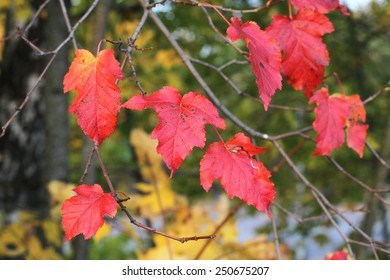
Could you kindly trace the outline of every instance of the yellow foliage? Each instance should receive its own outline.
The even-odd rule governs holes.
[[[0,231],[0,257],[14,258],[18,257],[24,254],[26,250],[25,246],[23,242],[23,238],[25,230],[24,226],[21,224],[12,224]]]
[[[55,248],[61,248],[62,242],[62,235],[61,226],[58,222],[51,220],[39,220],[38,213],[24,211],[20,211],[17,215],[17,221],[1,229],[0,234],[0,258],[9,258],[13,259],[17,258],[24,259],[38,259],[42,260],[51,259],[61,259],[61,256],[56,252]],[[39,241],[44,238],[45,247],[42,246],[43,242]]]
[[[28,252],[26,259],[31,260],[57,260],[61,259],[61,256],[55,251],[53,247],[43,248],[37,236],[33,235],[27,242]]]
[[[162,49],[158,51],[156,55],[156,61],[162,65],[166,70],[170,70],[173,66],[182,64],[181,63],[181,61],[178,57],[175,51],[171,49],[168,50],[164,49]]]
[[[139,209],[141,216],[150,218],[173,209],[177,205],[176,198],[177,195],[172,191],[169,178],[162,166],[162,158],[156,151],[157,141],[150,138],[150,136],[140,129],[133,129],[130,135],[130,142],[134,148],[137,157],[137,161],[143,180],[147,183],[137,183],[136,188],[143,194],[136,195],[132,195],[132,207]]]
[[[134,129],[130,135],[130,142],[134,148],[143,182],[136,183],[136,187],[141,194],[132,195],[131,206],[136,208],[141,218],[148,218],[153,224],[158,220],[158,230],[177,237],[187,237],[213,234],[219,224],[224,223],[217,235],[202,253],[200,259],[277,259],[274,241],[267,240],[265,236],[261,235],[254,240],[250,240],[243,244],[238,241],[238,231],[235,218],[230,218],[225,221],[231,210],[231,200],[225,195],[220,196],[218,200],[209,201],[205,200],[189,205],[187,198],[174,193],[171,189],[171,184],[167,172],[163,169],[162,157],[156,153],[157,141],[152,139],[142,129]],[[177,259],[190,260],[195,258],[207,240],[189,241],[183,244],[160,235],[152,234],[153,247],[146,248],[139,242],[139,249],[136,253],[139,259],[148,260],[158,260]],[[281,248],[283,258],[289,258],[288,247],[282,243]]]
[[[51,214],[52,218],[58,218],[58,220],[61,216],[61,208],[64,201],[72,196],[73,196],[74,192],[72,191],[76,186],[74,185],[59,181],[51,181],[48,185],[48,190],[50,194],[51,198]]]
[[[173,217],[163,230],[170,234],[179,237],[186,237],[204,235],[209,235],[213,233],[216,227],[217,221],[222,221],[228,213],[230,203],[225,196],[221,196],[221,200],[207,203],[202,202],[197,203],[191,207],[187,207],[186,203],[176,210]],[[155,246],[146,252],[139,252],[137,256],[141,259],[194,259],[202,247],[206,240],[190,241],[183,244],[175,241],[169,240],[161,235],[154,235],[153,239]],[[225,224],[222,230],[217,236],[209,245],[202,255],[200,259],[213,259],[214,257],[223,253],[227,245],[232,242],[237,243],[237,231],[234,219]]]
[[[45,237],[49,244],[50,243],[59,248],[62,246],[62,241],[63,233],[62,228],[58,221],[57,222],[52,220],[42,220],[43,231],[48,234]]]
[[[115,26],[115,34],[119,34],[121,38],[122,37],[126,38],[132,36],[139,22],[138,20],[128,21],[125,20]],[[147,47],[148,43],[152,41],[155,36],[155,32],[153,30],[149,29],[143,29],[143,33],[142,31],[137,38],[136,45],[137,45],[141,48],[143,48]],[[117,37],[117,35],[114,35],[113,38]]]
[[[94,240],[98,242],[104,238],[104,237],[108,236],[111,231],[111,225],[109,223],[105,222],[104,222],[103,226],[97,231],[93,238]]]

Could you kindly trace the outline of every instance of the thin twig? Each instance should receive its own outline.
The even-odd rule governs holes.
[[[279,238],[277,228],[276,221],[274,213],[271,215],[273,216],[272,221],[272,225],[274,238],[275,248],[276,254],[279,260],[282,260],[282,256],[281,254]]]
[[[109,188],[112,195],[116,200],[121,209],[126,215],[129,218],[130,222],[136,226],[146,230],[155,234],[157,234],[176,241],[183,243],[190,241],[195,241],[203,239],[211,239],[215,238],[215,234],[207,235],[196,236],[186,237],[179,237],[162,232],[138,222],[130,213],[124,205],[122,200],[118,197],[113,184],[111,180],[100,153],[99,148],[98,142],[94,141],[94,151],[97,157],[99,164],[107,183]]]
[[[380,156],[370,144],[366,141],[365,144],[366,146],[370,151],[376,158],[380,163],[382,165],[387,169],[390,170],[390,165]],[[390,191],[389,189],[388,191]]]
[[[238,204],[231,210],[229,212],[223,220],[218,224],[213,233],[213,236],[216,236],[217,234],[231,218],[235,215],[239,208],[243,206],[246,203],[242,201]],[[211,239],[210,239],[206,241],[206,242],[201,248],[196,255],[194,259],[196,260],[200,259],[200,258],[210,244],[211,243]]]
[[[380,201],[385,205],[389,207],[390,207],[390,203],[389,203],[381,196],[378,193],[382,192],[372,188],[351,174],[342,167],[333,157],[329,156],[326,157],[330,160],[330,161],[340,172],[363,188],[370,193],[376,198]]]
[[[154,13],[150,12],[149,16],[154,22],[167,39],[172,46],[180,56],[184,64],[188,69],[206,93],[210,99],[219,110],[237,126],[246,131],[249,135],[264,139],[265,140],[269,140],[270,136],[264,133],[262,133],[246,125],[243,121],[238,118],[226,107],[222,103],[217,97],[213,91],[201,76],[189,59],[183,50],[173,37],[165,25]]]
[[[130,66],[134,81],[136,85],[139,89],[141,91],[142,95],[146,95],[147,93],[143,88],[137,76],[137,73],[133,62],[132,53],[133,49],[139,50],[139,49],[135,44],[136,41],[141,30],[145,24],[147,19],[149,15],[149,10],[144,8],[144,12],[134,32],[131,37],[128,37],[128,45],[127,49],[125,49],[127,60]]]
[[[381,95],[386,92],[390,91],[390,80],[387,84],[378,91],[363,101],[364,104],[366,104],[374,100]]]
[[[31,19],[27,25],[24,29],[22,34],[25,36],[27,36],[29,30],[33,25],[38,17],[42,11],[51,0],[46,0],[46,1],[42,3],[34,14]]]
[[[229,12],[234,14],[241,13],[257,13],[271,6],[283,1],[284,0],[270,0],[272,1],[267,1],[266,5],[257,8],[251,9],[236,9],[215,5],[213,6],[217,9],[225,12]],[[195,1],[191,2],[185,1],[179,1],[173,0],[172,3],[174,4],[178,4],[188,6],[201,6],[199,5],[203,3],[201,2]],[[211,6],[203,5],[201,7],[212,8]]]
[[[169,0],[163,0],[161,1],[157,1],[151,4],[146,5],[146,9],[151,9],[157,6],[158,5],[163,5]]]
[[[83,182],[86,177],[88,173],[89,167],[91,166],[92,162],[93,155],[95,150],[93,143],[92,143],[89,155],[88,156],[87,161],[85,166],[84,171],[81,178],[80,177],[80,182]]]
[[[33,44],[22,34],[20,34],[20,38],[29,44],[31,48],[38,52],[39,55],[52,55],[52,56],[39,76],[36,81],[31,88],[26,94],[25,97],[18,107],[16,108],[14,113],[11,116],[1,128],[0,134],[0,138],[4,136],[8,127],[24,107],[28,101],[31,95],[35,90],[41,82],[43,78],[57,56],[60,50],[67,44],[74,34],[74,33],[81,24],[92,12],[100,0],[95,0],[84,14],[80,19],[74,26],[68,36],[54,51],[44,52],[37,47]]]
[[[67,11],[64,1],[65,0],[59,0],[61,8],[64,18],[68,31],[69,32],[71,32],[72,28],[71,25]],[[76,39],[74,35],[72,35],[72,40],[75,51],[76,50],[78,49],[78,45]]]

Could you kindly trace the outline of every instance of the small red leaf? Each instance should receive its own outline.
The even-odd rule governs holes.
[[[273,183],[268,179],[272,176],[262,163],[253,159],[252,156],[261,153],[264,149],[251,144],[249,138],[242,133],[238,133],[229,141],[225,143],[219,142],[212,143],[208,148],[200,163],[200,178],[201,184],[206,191],[210,189],[214,180],[218,179],[230,198],[237,197],[243,200],[249,205],[253,205],[257,209],[266,213],[270,216],[269,208],[276,195]]]
[[[344,6],[339,3],[339,0],[291,0],[291,3],[295,8],[300,9],[307,9],[319,12],[319,13],[324,14],[328,13],[336,9],[339,9],[344,15],[348,15],[349,14],[347,10]]]
[[[72,189],[78,194],[64,201],[62,208],[62,223],[64,227],[66,240],[67,241],[79,234],[84,234],[84,238],[87,239],[91,238],[104,223],[103,215],[107,215],[112,218],[116,215],[117,209],[117,201],[108,193],[104,193],[100,185],[97,184],[90,186],[84,184]]]
[[[117,79],[123,79],[123,75],[118,61],[115,59],[113,50],[104,50],[99,52],[96,58],[87,50],[80,49],[76,51],[76,56],[64,78],[64,93],[76,89],[78,94],[69,109],[70,113],[75,114],[78,122],[84,133],[94,141],[98,141],[100,145],[115,129],[117,120],[117,114],[120,109],[120,89],[115,83]]]
[[[121,106],[133,110],[142,110],[146,108],[151,108],[158,113],[159,123],[153,131],[151,137],[158,140],[157,152],[162,155],[164,161],[171,171],[171,177],[191,151],[195,147],[203,148],[206,140],[204,128],[206,124],[211,124],[221,129],[225,129],[225,123],[223,119],[219,117],[217,110],[210,101],[198,92],[189,92],[182,97],[176,88],[166,86],[162,89],[155,92],[149,96],[136,95]]]
[[[319,13],[303,9],[305,10],[299,10],[293,19],[281,15],[274,16],[271,24],[265,31],[278,40],[284,53],[282,60],[282,72],[287,78],[287,82],[293,86],[297,90],[302,90],[306,96],[310,98],[314,90],[322,81],[325,67],[329,62],[329,55],[326,46],[322,41],[321,36],[327,33],[332,33],[334,29],[332,24],[327,17]]]
[[[266,32],[262,31],[258,25],[254,22],[246,22],[243,24],[239,18],[233,18],[231,24],[227,30],[227,35],[233,42],[239,39],[245,40],[249,51],[249,56],[252,66],[252,71],[255,75],[260,97],[264,103],[265,110],[267,110],[272,97],[277,89],[281,89],[282,85],[281,82],[282,78],[280,74],[281,52],[275,40],[269,36]]]
[[[347,145],[358,153],[360,157],[363,157],[364,148],[368,125],[363,124],[366,120],[366,113],[363,102],[361,100],[359,95],[352,95],[350,96],[343,96],[343,98],[347,100],[349,104],[350,113],[348,117],[346,125],[347,129],[346,131],[347,133],[346,138],[347,136]]]
[[[329,256],[327,256],[323,259],[326,260],[346,260],[348,259],[348,255],[347,252],[343,251],[335,251],[334,253]]]
[[[347,128],[347,145],[358,153],[360,157],[362,157],[368,125],[362,124],[366,118],[366,114],[363,103],[361,101],[359,95],[355,95],[347,96],[339,94],[335,94],[330,97],[326,88],[322,88],[313,94],[309,102],[318,104],[315,110],[316,118],[313,124],[314,129],[318,134],[316,141],[317,144],[314,153],[316,155],[329,155],[333,149],[340,147],[343,145],[345,137],[344,129]]]

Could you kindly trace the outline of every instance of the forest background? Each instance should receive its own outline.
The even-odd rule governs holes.
[[[150,6],[146,13],[140,1],[103,0],[99,1],[33,1],[1,1],[0,8],[0,68],[0,122],[2,126],[0,144],[0,258],[11,259],[320,259],[337,250],[344,250],[351,259],[388,259],[390,247],[389,175],[390,149],[389,87],[390,73],[390,1],[373,2],[364,9],[350,12],[350,16],[344,16],[338,10],[327,14],[335,28],[334,32],[323,37],[331,57],[323,83],[332,93],[344,91],[349,95],[359,94],[365,104],[369,129],[363,159],[345,146],[328,157],[313,156],[315,134],[311,127],[314,118],[313,105],[308,105],[306,97],[284,82],[282,91],[276,93],[268,111],[264,111],[250,66],[237,51],[225,42],[216,30],[226,32],[227,25],[216,12],[210,9],[166,2]],[[156,15],[169,32],[169,36],[177,42],[216,97],[231,114],[255,130],[280,136],[278,150],[273,143],[253,138],[257,145],[269,148],[260,158],[273,174],[277,197],[271,208],[272,220],[236,199],[230,200],[219,185],[206,194],[199,184],[199,161],[203,153],[196,149],[171,179],[159,155],[155,153],[156,142],[150,139],[150,134],[157,122],[157,116],[149,110],[137,112],[121,110],[116,131],[101,145],[101,153],[112,180],[118,190],[131,196],[126,206],[143,223],[177,236],[217,234],[213,240],[192,241],[182,244],[133,226],[123,214],[108,220],[92,239],[85,241],[82,236],[65,243],[60,209],[64,200],[71,196],[85,170],[92,144],[78,127],[75,117],[68,113],[68,106],[75,95],[63,95],[63,80],[76,49],[83,48],[95,52],[102,38],[125,43],[139,30],[135,47],[130,54],[131,63],[124,66],[125,79],[119,83],[124,101],[142,90],[151,93],[167,85],[180,89],[181,93],[195,90],[205,94],[197,79],[186,67],[159,25],[148,13]],[[262,6],[262,1],[209,1],[226,8],[223,12],[228,19],[238,14],[246,20],[255,20],[264,30],[275,14],[288,14],[287,1],[280,1],[260,11],[238,13]],[[105,179],[94,159],[83,183],[105,185]],[[227,129],[223,133],[225,140],[243,130],[232,121],[227,121]],[[104,48],[117,50],[117,45],[106,42]],[[117,60],[123,61],[125,55],[116,51]],[[245,44],[238,42],[237,46],[246,51]],[[16,111],[18,116],[5,126]],[[218,140],[216,134],[207,141]],[[15,110],[24,102],[22,111]]]

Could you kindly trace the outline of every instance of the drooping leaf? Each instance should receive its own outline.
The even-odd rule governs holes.
[[[280,49],[274,39],[269,36],[266,32],[262,31],[258,25],[254,22],[247,22],[243,23],[239,18],[236,17],[232,19],[231,24],[227,30],[227,35],[233,42],[239,39],[245,40],[249,51],[249,56],[252,66],[252,71],[255,75],[260,97],[264,103],[265,110],[267,110],[272,97],[277,89],[281,89],[282,85],[281,82],[282,78],[280,74],[281,54]]]
[[[336,251],[332,254],[329,254],[331,255],[325,257],[324,260],[348,260],[348,255],[346,251],[342,250],[343,251]]]
[[[78,122],[84,133],[94,141],[98,141],[100,145],[115,129],[117,120],[117,114],[120,109],[120,89],[115,83],[117,79],[123,79],[123,75],[118,61],[115,59],[113,50],[104,50],[99,52],[96,58],[87,50],[80,49],[76,51],[76,56],[64,78],[64,93],[76,89],[77,95],[69,109],[70,113],[75,114]]]
[[[345,15],[349,15],[349,14],[345,6],[341,5],[338,0],[292,0],[290,1],[293,6],[298,9],[306,9],[316,11],[322,14],[325,14],[330,12],[336,9],[338,9]]]
[[[62,207],[62,222],[65,232],[65,237],[67,241],[79,234],[83,234],[85,239],[91,238],[104,223],[104,216],[107,215],[112,218],[116,215],[117,207],[116,200],[108,193],[104,193],[100,185],[96,184],[91,186],[84,184],[75,188],[74,191],[77,195],[70,198],[65,201]]]
[[[314,111],[315,111],[316,118],[313,124],[314,129],[318,134],[316,141],[317,144],[314,153],[316,155],[329,155],[333,150],[333,149],[341,147],[344,143],[345,135],[344,129],[347,128],[347,145],[358,153],[360,157],[362,157],[368,125],[362,123],[366,120],[366,115],[363,103],[361,101],[359,95],[346,96],[341,94],[336,94],[329,96],[327,88],[321,88],[320,90],[316,91],[310,99],[310,103],[316,103],[317,105]]]
[[[164,161],[171,171],[171,177],[184,160],[190,153],[194,147],[203,148],[206,140],[204,128],[206,124],[211,124],[221,129],[225,129],[225,123],[223,119],[219,117],[218,112],[211,102],[198,92],[189,92],[182,97],[176,88],[167,86],[162,89],[155,92],[149,96],[136,95],[121,106],[133,110],[142,110],[146,108],[151,108],[158,113],[159,122],[153,131],[151,137],[158,140],[157,152],[162,155]]]
[[[332,24],[327,17],[317,12],[303,9],[298,11],[293,19],[280,15],[274,16],[271,25],[266,29],[267,33],[277,39],[284,53],[282,60],[282,72],[287,78],[287,82],[293,86],[297,90],[302,90],[306,96],[310,98],[314,89],[322,82],[325,66],[329,65],[329,55],[326,46],[322,41],[321,37],[325,34],[333,32],[334,29]]]
[[[237,197],[245,201],[248,205],[252,205],[257,209],[266,213],[270,216],[269,208],[276,195],[273,183],[268,179],[272,176],[261,162],[257,162],[252,156],[260,153],[265,149],[251,145],[250,139],[242,133],[238,133],[229,141],[225,143],[219,142],[212,143],[208,148],[200,163],[200,178],[201,184],[206,191],[210,189],[214,180],[218,179],[230,198]]]
[[[342,95],[342,97],[348,101],[350,113],[347,118],[346,127],[346,131],[347,145],[352,149],[358,153],[361,158],[363,156],[365,141],[367,133],[368,126],[367,124],[363,124],[366,120],[366,113],[363,102],[361,100],[359,95],[355,94],[355,95],[348,96]]]

